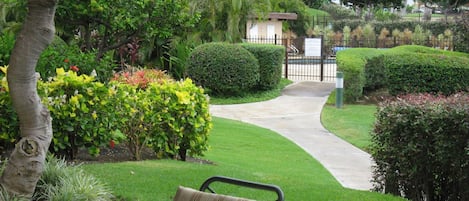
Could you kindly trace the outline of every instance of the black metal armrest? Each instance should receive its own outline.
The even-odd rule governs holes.
[[[203,192],[207,191],[208,190],[212,193],[217,193],[212,189],[211,189],[209,185],[214,182],[219,182],[231,184],[239,186],[263,190],[275,192],[277,195],[277,200],[275,201],[284,201],[284,195],[283,191],[279,187],[275,185],[259,183],[250,181],[243,180],[232,178],[221,176],[213,176],[206,180],[201,186],[199,190]]]

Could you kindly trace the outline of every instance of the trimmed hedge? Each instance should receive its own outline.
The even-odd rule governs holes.
[[[258,90],[266,90],[275,88],[279,83],[281,79],[282,71],[282,66],[285,56],[285,48],[284,46],[264,44],[249,44],[245,43],[240,45],[246,49],[250,52],[256,57],[259,62],[259,71],[260,75],[259,82],[257,86]]]
[[[339,70],[344,72],[344,76],[345,102],[354,102],[363,96],[363,92],[371,91],[382,88],[388,88],[391,94],[395,95],[405,93],[422,92],[450,94],[460,91],[465,91],[469,89],[468,72],[469,74],[469,54],[439,50],[427,47],[411,45],[412,46],[401,46],[386,50],[363,48],[352,48],[338,52],[337,57],[337,65]]]
[[[387,87],[390,94],[394,95],[412,93],[422,93],[424,92],[437,94],[438,93],[442,93],[446,95],[452,94],[461,91],[467,91],[469,88],[469,58],[436,54],[408,53],[400,53],[396,54],[389,54],[383,59],[386,66],[386,71]]]
[[[187,68],[187,75],[198,85],[210,90],[209,92],[213,94],[225,96],[233,96],[240,95],[251,90],[257,85],[259,78],[259,63],[255,56],[245,49],[240,46],[226,43],[207,43],[197,47],[191,52]]]
[[[376,57],[383,54],[383,50],[368,48],[353,48],[340,51],[337,53],[336,60],[338,71],[342,71],[344,74],[344,102],[354,102],[363,96],[363,90],[365,86],[366,82],[365,72],[364,70],[367,63],[369,59]]]
[[[440,201],[450,201],[469,200],[469,95],[460,93],[447,98],[428,95],[410,95],[393,102],[389,101],[381,104],[378,110],[377,118],[372,135],[372,142],[371,153],[376,163],[374,174],[375,190],[382,191],[396,195],[403,195],[410,200],[419,201],[427,200]]]

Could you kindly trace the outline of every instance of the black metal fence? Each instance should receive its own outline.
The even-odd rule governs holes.
[[[285,58],[283,66],[283,77],[291,80],[298,81],[327,81],[334,82],[335,80],[336,67],[335,62],[335,58],[330,57],[312,56],[305,56],[303,42],[300,44],[300,40],[287,38],[282,38],[274,36],[270,38],[248,38],[244,41],[250,43],[266,44],[270,44],[281,45],[285,47],[287,51],[286,50]],[[324,50],[324,47],[320,48]]]

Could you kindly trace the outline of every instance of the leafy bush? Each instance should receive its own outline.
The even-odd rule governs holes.
[[[248,51],[240,46],[224,43],[206,43],[195,48],[192,52],[190,56],[187,71],[188,76],[197,84],[210,90],[209,92],[218,95],[224,95],[228,96],[239,95],[250,90],[258,83],[259,77],[259,64],[256,58]]]
[[[53,152],[59,155],[66,156],[72,159],[76,156],[79,147],[86,147],[91,155],[98,155],[101,147],[108,144],[112,140],[119,141],[123,138],[115,129],[115,119],[119,118],[119,114],[113,112],[115,106],[110,93],[108,87],[99,82],[95,82],[93,77],[85,75],[77,75],[77,73],[72,71],[66,71],[59,67],[56,72],[57,76],[52,78],[51,82],[39,83],[39,89],[43,102],[50,110],[53,121],[53,130],[54,134],[51,147]]]
[[[114,78],[115,82],[110,82],[115,88],[116,98],[115,102],[120,102],[115,107],[115,112],[122,116],[118,121],[118,128],[127,136],[127,145],[138,161],[141,157],[141,152],[143,148],[149,145],[153,148],[159,157],[169,157],[171,158],[185,160],[187,152],[191,156],[202,155],[208,148],[207,140],[209,130],[211,129],[211,117],[208,110],[208,100],[202,89],[197,87],[188,79],[182,82],[176,82],[171,79],[161,71],[151,70],[136,71],[132,76],[125,73],[121,73]]]
[[[12,104],[8,90],[8,84],[6,78],[7,66],[2,66],[4,67],[0,67],[1,71],[0,72],[0,126],[0,142],[0,151],[10,150],[10,149],[14,148],[14,144],[18,139],[16,133],[19,129],[18,119],[17,115],[12,106]]]
[[[283,46],[273,45],[251,44],[245,44],[240,45],[246,49],[250,52],[256,57],[259,62],[259,68],[260,76],[258,85],[258,89],[262,90],[266,90],[275,88],[279,83],[281,78],[282,72],[282,67],[283,61],[285,57],[285,49]]]
[[[156,126],[150,142],[151,146],[159,156],[164,156],[174,158],[178,158],[184,161],[186,160],[186,155],[193,156],[202,156],[204,151],[208,150],[208,135],[212,127],[208,101],[207,97],[204,94],[202,89],[194,85],[189,78],[182,82],[170,82],[162,85],[154,84],[150,85],[146,92],[147,97],[158,97],[157,101],[153,100],[151,103],[156,110],[151,111],[153,122]]]
[[[93,77],[82,75],[78,76],[76,72],[70,71],[66,72],[63,68],[58,68],[56,77],[47,82],[38,81],[38,92],[41,97],[43,103],[47,106],[51,113],[54,136],[50,147],[50,151],[58,155],[66,157],[70,159],[74,159],[77,153],[78,149],[83,147],[88,149],[89,154],[94,155],[99,155],[100,147],[107,145],[111,141],[119,142],[124,137],[114,129],[116,119],[118,118],[117,114],[113,112],[112,98],[109,94],[108,87],[99,82],[95,82]],[[16,114],[13,109],[7,88],[6,79],[2,79],[0,87],[0,121],[3,125],[0,129],[0,142],[4,149],[8,149],[12,148],[18,137],[17,133],[19,129],[18,120]]]
[[[410,95],[403,97],[396,101],[389,101],[381,104],[377,114],[377,118],[372,135],[372,142],[371,153],[376,163],[374,174],[374,179],[376,190],[403,196],[415,201],[427,200],[444,201],[469,200],[469,190],[467,186],[469,179],[469,94],[456,94],[447,98],[428,95]]]
[[[96,80],[104,83],[108,82],[112,75],[113,71],[116,66],[114,63],[112,53],[108,53],[98,60],[96,50],[86,52],[82,52],[78,46],[74,44],[68,45],[64,42],[57,39],[44,50],[39,59],[37,64],[36,71],[40,73],[42,79],[46,80],[56,75],[56,68],[62,68],[66,70],[70,70],[74,69],[79,75],[83,74],[87,75],[96,74]]]
[[[116,66],[114,63],[112,52],[106,54],[98,60],[97,57],[97,51],[94,50],[86,52],[82,52],[76,44],[67,44],[58,37],[55,37],[53,42],[43,51],[37,63],[36,70],[40,74],[42,79],[46,80],[50,77],[55,76],[56,68],[63,68],[68,71],[73,66],[77,67],[78,71],[78,74],[84,74],[89,75],[96,72],[96,79],[102,82],[107,82],[112,75],[112,71]],[[0,66],[7,65],[9,62],[11,52],[13,49],[15,41],[15,36],[11,33],[5,33],[0,36]]]
[[[208,100],[202,89],[195,86],[190,79],[180,82],[176,82],[168,78],[163,72],[155,70],[146,70],[138,71],[131,75],[124,73],[116,76],[114,81],[107,86],[86,75],[79,75],[75,72],[58,68],[56,74],[58,75],[47,82],[38,81],[38,90],[43,102],[50,110],[53,121],[54,134],[50,150],[59,155],[74,159],[79,148],[86,148],[91,155],[98,155],[102,147],[108,146],[112,147],[126,138],[129,149],[134,155],[136,159],[141,159],[140,154],[143,148],[150,146],[162,157],[178,158],[184,160],[187,154],[191,156],[202,155],[208,148],[208,134],[211,128],[211,117],[208,110]],[[11,147],[16,139],[18,128],[18,123],[13,111],[6,86],[6,82],[3,78],[0,87],[0,120],[5,126],[0,127],[0,139],[3,145]]]
[[[14,46],[15,41],[15,37],[14,34],[6,32],[4,34],[0,33],[0,66],[8,65],[9,63],[11,52]]]

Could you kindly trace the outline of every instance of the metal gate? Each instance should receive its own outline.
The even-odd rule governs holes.
[[[331,82],[335,82],[336,74],[336,60],[334,55],[330,55],[330,51],[326,51],[324,42],[321,43],[321,52],[321,56],[305,56],[305,38],[298,38],[294,39],[286,38],[277,38],[276,35],[272,38],[253,38],[245,39],[246,42],[255,43],[270,44],[283,45],[287,49],[285,56],[282,72],[283,77],[295,81],[312,81]]]
[[[326,51],[325,48],[324,42],[321,38],[321,47],[315,47],[320,49],[321,55],[317,56],[305,56],[305,38],[297,38],[295,39],[291,39],[289,43],[288,40],[286,44],[287,52],[283,68],[283,74],[285,78],[295,81],[312,81],[331,82],[335,82],[336,76],[336,60],[335,55],[330,55],[330,51]]]

